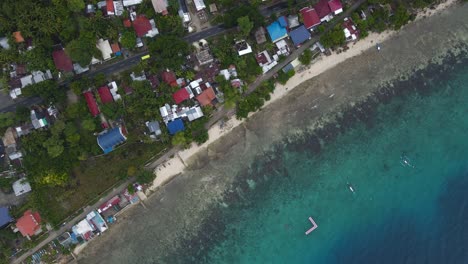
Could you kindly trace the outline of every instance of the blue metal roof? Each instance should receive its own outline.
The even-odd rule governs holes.
[[[6,207],[0,207],[0,227],[2,227],[13,221],[13,220],[9,213],[9,209]]]
[[[278,20],[274,22],[267,27],[267,30],[269,34],[272,41],[275,42],[280,39],[281,39],[286,36],[287,36],[287,24],[286,20],[284,16],[278,18]]]
[[[185,130],[184,124],[182,120],[183,119],[177,119],[173,121],[172,121],[167,124],[167,127],[169,131],[169,134],[172,135],[176,134],[178,132]]]
[[[99,135],[97,139],[98,143],[98,144],[103,150],[106,154],[112,151],[116,145],[123,143],[126,139],[124,135],[122,133],[120,127],[116,127],[103,134]]]
[[[290,37],[296,47],[297,46],[301,44],[310,38],[310,32],[306,29],[304,25],[301,25],[301,26],[294,30],[289,33]]]

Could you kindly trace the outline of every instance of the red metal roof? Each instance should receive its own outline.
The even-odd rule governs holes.
[[[208,89],[204,90],[201,94],[196,97],[197,101],[203,106],[211,104],[212,102],[216,97],[214,91],[210,86]]]
[[[114,6],[113,1],[114,0],[107,0],[106,3],[106,7],[108,14],[115,14]]]
[[[307,29],[309,29],[315,26],[320,24],[320,19],[315,9],[309,7],[305,7],[300,10],[302,17],[303,17],[304,25]]]
[[[93,95],[90,91],[86,91],[88,92],[83,93],[84,96],[88,106],[90,112],[93,117],[96,117],[100,112],[97,104]]]
[[[176,104],[178,104],[190,98],[190,96],[186,88],[181,88],[173,94],[173,98]]]
[[[163,81],[168,84],[172,86],[176,86],[177,86],[176,77],[175,73],[174,73],[170,71],[164,71],[161,75]],[[175,82],[175,85],[174,84]]]
[[[328,4],[328,0],[320,0],[314,7],[320,19],[321,19],[325,17],[331,13],[331,10]]]
[[[107,86],[103,86],[99,88],[98,87],[98,92],[102,103],[105,104],[110,103],[114,101],[113,98],[112,93],[111,95],[109,88]]]
[[[111,48],[113,53],[116,53],[120,51],[120,48],[118,43],[113,43],[112,45],[111,43]]]
[[[53,51],[53,57],[54,63],[57,69],[63,71],[70,72],[73,70],[73,66],[72,61],[68,55],[67,55],[63,49],[61,50],[59,50]]]
[[[108,201],[100,206],[99,209],[103,212],[107,210],[111,207],[119,204],[120,202],[120,198],[117,196],[115,196]]]
[[[329,0],[329,2],[328,3],[332,13],[333,12],[334,12],[338,10],[343,8],[342,5],[341,1],[339,0]]]
[[[142,37],[146,35],[151,29],[152,27],[148,19],[144,16],[138,16],[133,22],[133,26],[138,37]]]
[[[16,225],[19,230],[23,236],[32,236],[39,229],[40,229],[41,218],[39,213],[38,212],[32,213],[32,211],[30,210],[26,210],[28,211],[25,211],[22,217],[18,219]]]

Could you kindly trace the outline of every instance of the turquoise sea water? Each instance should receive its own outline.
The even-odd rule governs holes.
[[[276,152],[255,162],[241,177],[239,192],[231,197],[225,197],[227,206],[218,210],[212,223],[207,224],[198,241],[204,241],[186,251],[179,251],[175,258],[176,262],[241,263],[468,263],[468,63],[463,63],[442,74],[436,69],[409,81],[397,84],[408,90],[420,89],[392,98],[388,103],[377,106],[371,115],[358,122],[329,142],[320,142],[315,135],[309,135],[301,142],[278,147]],[[309,216],[313,216],[319,227],[307,237],[304,233],[311,226],[308,220]],[[414,167],[401,165],[401,155],[406,155]],[[344,122],[335,126],[336,130],[345,126]],[[354,194],[348,189],[348,182],[355,190]]]

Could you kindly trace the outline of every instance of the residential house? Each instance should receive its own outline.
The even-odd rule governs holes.
[[[289,36],[290,36],[292,41],[296,47],[299,47],[303,43],[309,39],[311,38],[311,36],[310,32],[306,29],[304,25],[301,25],[301,26],[289,32]]]
[[[2,139],[3,143],[3,145],[5,148],[5,153],[11,161],[24,157],[22,153],[18,148],[16,139],[18,136],[16,132],[16,130],[11,127],[9,127],[6,131]]]
[[[53,60],[57,70],[67,72],[72,72],[73,70],[73,66],[72,61],[69,56],[68,56],[64,50],[65,49],[59,49],[61,50],[57,50],[53,51]]]
[[[277,65],[277,61],[272,59],[267,50],[264,50],[256,55],[256,60],[260,67],[261,67],[264,74],[270,70],[275,66]]]
[[[193,0],[194,6],[195,4],[196,11],[200,11],[206,8],[206,6],[203,0]]]
[[[115,147],[120,144],[126,141],[126,131],[124,127],[120,126],[105,131],[99,134],[97,138],[98,145],[99,145],[105,154],[109,153],[114,150]]]
[[[87,91],[83,93],[83,95],[85,98],[87,105],[92,116],[95,117],[100,113],[100,111],[95,99],[94,95],[91,91]]]
[[[306,7],[305,7],[300,10],[300,11],[303,21],[304,26],[309,30],[313,30],[316,26],[320,25],[321,22],[319,17],[315,9],[314,8]]]
[[[91,16],[89,15],[94,15],[96,11],[96,9],[94,5],[92,4],[87,4],[85,10],[86,15]]]
[[[9,41],[7,37],[0,37],[0,47],[1,47],[6,50],[10,49]]]
[[[343,30],[345,35],[346,41],[354,41],[358,39],[359,35],[359,31],[356,26],[351,19],[352,18],[345,18],[343,24],[342,24],[344,29]]]
[[[343,12],[342,5],[340,0],[320,0],[314,7],[322,23],[323,22],[327,21],[326,22],[330,21],[333,17],[335,15],[337,15]]]
[[[118,87],[115,81],[113,81],[109,83],[108,86],[109,89],[114,101],[117,101],[121,99],[121,95],[119,94],[118,93]]]
[[[218,12],[218,9],[215,3],[211,3],[209,6],[210,13],[215,14]]]
[[[244,40],[239,40],[241,41],[236,41],[235,46],[235,47],[237,51],[239,56],[242,56],[247,54],[252,53],[252,49],[250,45]]]
[[[115,15],[115,11],[114,4],[113,0],[106,0],[106,14],[110,16]]]
[[[89,71],[89,67],[88,66],[84,67],[83,67],[78,63],[74,63],[73,66],[73,71],[77,74],[79,74]]]
[[[173,98],[176,104],[179,104],[185,101],[194,97],[194,95],[191,89],[187,86],[180,89],[173,94]]]
[[[185,130],[185,127],[183,122],[181,118],[177,118],[179,119],[176,119],[167,123],[167,128],[169,132],[170,135],[174,135],[177,133]]]
[[[37,129],[45,127],[49,124],[49,122],[47,118],[47,114],[48,114],[46,110],[41,108],[35,108],[37,109],[32,109],[30,113],[31,122],[35,130],[36,129]]]
[[[210,50],[206,41],[202,39],[199,43],[193,43],[197,51],[195,55],[198,61],[199,65],[205,65],[210,63],[214,61],[214,59],[212,55],[211,54]]]
[[[255,37],[257,44],[261,44],[265,42],[266,42],[266,34],[265,36],[266,32],[265,29],[263,27],[259,27],[255,32]]]
[[[201,106],[212,105],[214,100],[216,99],[216,96],[212,87],[208,87],[208,88],[202,91],[202,93],[197,96],[196,95],[196,99],[200,104]]]
[[[269,34],[272,41],[272,42],[276,42],[280,40],[288,37],[287,22],[285,17],[281,15],[278,19],[268,26],[267,25],[267,30]]]
[[[141,71],[140,75],[136,75],[133,71],[130,75],[130,76],[133,82],[134,81],[143,81],[147,80],[146,76],[144,72],[145,71]]]
[[[163,72],[162,71],[161,77],[162,75],[162,81],[169,85],[173,87],[178,86],[177,81],[177,79],[175,73],[171,71],[167,70]]]
[[[157,88],[160,84],[159,78],[155,75],[146,75],[147,79],[150,83],[153,90],[154,91],[156,91]]]
[[[1,208],[0,206],[0,229],[5,227],[10,224],[10,223],[14,221],[9,212],[9,208],[7,207],[2,206]]]
[[[159,34],[159,32],[156,26],[154,19],[149,20],[143,15],[141,15],[136,17],[136,18],[133,22],[133,26],[137,36],[141,38],[142,37],[153,37]]]
[[[162,117],[164,122],[168,128],[168,129],[171,134],[171,130],[170,125],[173,128],[181,128],[178,120],[182,120],[182,118],[187,118],[190,122],[203,116],[203,113],[200,106],[188,107],[182,107],[180,108],[176,105],[170,106],[169,104],[165,104],[164,106],[160,108],[160,113]],[[181,130],[176,129],[176,133]],[[182,121],[182,130],[184,129]],[[172,122],[177,121],[174,123]]]
[[[37,212],[33,212],[32,210],[28,210],[24,212],[23,216],[18,219],[16,223],[16,227],[15,232],[20,231],[21,234],[29,239],[30,239],[30,237],[38,234],[42,232],[41,225],[41,217],[39,213]]]
[[[113,52],[109,42],[108,40],[99,39],[96,45],[96,46],[100,51],[102,55],[103,60],[105,61],[111,59],[112,57]]]
[[[185,0],[179,0],[179,9],[178,13],[181,18],[184,24],[185,23],[189,23],[191,20],[191,18],[189,10],[187,6],[187,4]]]
[[[25,177],[14,182],[12,186],[13,190],[14,190],[15,196],[19,196],[24,194],[30,192],[32,189],[29,183],[26,179]]]
[[[109,16],[120,16],[123,14],[124,10],[124,6],[122,2],[123,1],[117,0],[119,1],[106,0],[106,14]]]
[[[126,7],[140,4],[144,1],[142,0],[122,0],[122,3],[124,7]]]
[[[99,211],[93,211],[86,215],[86,218],[81,221],[76,225],[72,227],[72,230],[75,235],[76,236],[81,237],[85,240],[88,241],[95,237],[95,233],[99,234],[107,230],[109,228],[108,227],[105,221],[102,217],[98,212]]]
[[[105,104],[112,103],[114,100],[112,95],[108,86],[103,86],[97,89],[98,93],[102,103]]]
[[[214,62],[213,62],[206,66],[202,67],[197,73],[196,72],[195,79],[200,79],[200,78],[208,82],[215,82],[215,77],[218,76],[220,69],[219,64]]]
[[[158,136],[162,134],[159,123],[157,121],[153,120],[154,121],[149,121],[145,122],[145,126],[146,125],[148,129],[150,134],[149,133],[150,138],[156,139]]]
[[[289,47],[287,43],[284,39],[275,43],[276,46],[278,50],[277,49],[276,55],[280,55],[288,56],[290,52],[290,51]],[[276,60],[278,60],[279,59],[273,58]],[[275,55],[273,56],[274,57],[275,57]]]
[[[151,0],[152,2],[153,7],[156,13],[164,15],[167,15],[168,13],[167,9],[168,5],[168,1],[166,0]]]
[[[227,68],[229,69],[225,69],[221,70],[219,74],[225,78],[225,80],[230,80],[232,78],[237,78],[238,75],[237,74],[236,67],[233,65],[231,65]]]
[[[289,30],[290,29],[294,28],[300,25],[299,20],[299,19],[298,15],[290,15],[287,17],[288,23]]]

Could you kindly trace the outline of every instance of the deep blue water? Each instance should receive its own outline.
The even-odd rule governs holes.
[[[190,259],[196,262],[221,263],[468,263],[468,65],[465,61],[443,72],[435,68],[406,82],[395,84],[409,91],[373,108],[372,113],[353,124],[333,139],[325,143],[314,134],[308,135],[300,142],[284,144],[267,158],[261,157],[240,177],[241,193],[234,197],[226,197],[227,208],[218,208],[215,224],[207,224],[205,232],[212,234],[206,243],[193,248],[182,257],[179,250],[176,260]],[[310,226],[308,216],[315,218],[319,227],[309,237],[303,234]],[[402,155],[406,156],[413,167],[401,165]],[[353,194],[348,188],[348,182],[356,190]]]

